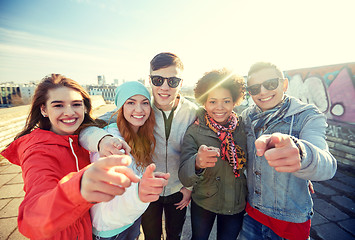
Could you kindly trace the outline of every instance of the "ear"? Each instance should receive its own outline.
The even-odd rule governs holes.
[[[47,113],[46,108],[44,104],[42,104],[40,108],[41,112],[41,114],[44,116],[42,117],[47,117],[48,116]]]
[[[183,81],[183,79],[181,79],[180,83],[180,87],[182,87]]]
[[[283,92],[286,92],[288,88],[288,78],[285,78],[283,82]]]
[[[205,110],[206,110],[206,103],[207,101],[202,105]]]

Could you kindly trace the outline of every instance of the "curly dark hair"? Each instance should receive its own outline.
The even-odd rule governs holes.
[[[245,96],[245,82],[243,77],[235,74],[231,71],[224,68],[219,70],[213,70],[209,72],[205,73],[205,75],[197,82],[194,90],[195,98],[198,103],[202,105],[207,101],[208,93],[216,87],[220,87],[229,90],[232,96],[233,101],[235,105],[239,105],[243,100]]]

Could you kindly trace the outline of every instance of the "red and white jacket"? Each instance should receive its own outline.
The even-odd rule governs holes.
[[[15,141],[0,154],[14,164],[21,166],[24,185],[25,197],[19,208],[18,223],[19,231],[25,236],[32,239],[56,239],[60,240],[71,239],[92,239],[92,225],[89,210],[93,204],[89,203],[81,196],[80,189],[81,178],[86,166],[90,164],[89,152],[78,145],[78,135],[58,135],[52,132],[35,128],[31,133],[21,137]]]

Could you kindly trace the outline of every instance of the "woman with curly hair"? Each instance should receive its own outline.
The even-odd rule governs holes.
[[[186,188],[193,186],[191,209],[192,239],[208,239],[215,219],[217,216],[217,239],[236,239],[242,226],[247,191],[246,184],[246,177],[243,173],[246,161],[246,137],[241,119],[232,109],[244,99],[245,86],[243,77],[238,76],[227,70],[223,69],[208,72],[198,81],[194,90],[196,100],[203,106],[198,110],[196,120],[187,130],[183,142],[179,178]]]

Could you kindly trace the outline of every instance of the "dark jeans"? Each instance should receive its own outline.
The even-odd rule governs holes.
[[[128,228],[126,230],[115,236],[110,237],[106,238],[93,235],[93,240],[131,240],[138,239],[139,235],[140,235],[140,231],[141,217],[140,217]]]
[[[145,240],[160,240],[162,233],[162,216],[163,210],[165,215],[165,228],[167,236],[167,240],[173,240],[181,238],[182,230],[186,215],[186,207],[182,210],[176,209],[175,203],[181,202],[183,196],[181,192],[178,192],[171,195],[163,197],[161,195],[158,200],[151,203],[145,212],[142,216],[142,226],[144,234]]]
[[[192,200],[191,203],[191,213],[192,235],[192,240],[208,240],[211,231],[216,217],[217,217],[217,240],[226,240],[231,239],[235,240],[237,237],[241,229],[243,221],[244,211],[238,214],[230,215],[217,214],[207,210],[199,206]]]

